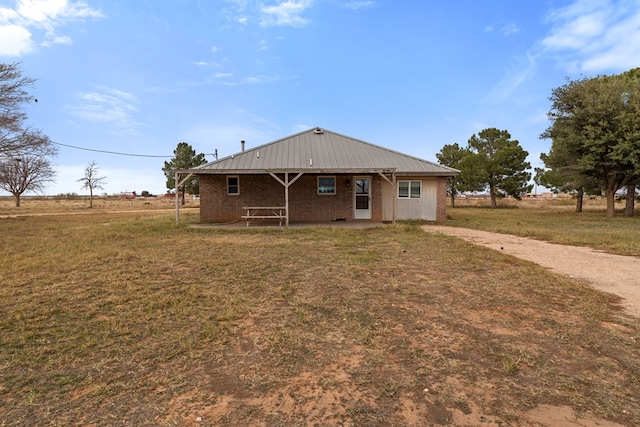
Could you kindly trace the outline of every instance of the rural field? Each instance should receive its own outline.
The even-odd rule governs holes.
[[[171,200],[95,200],[91,210],[87,200],[23,199],[22,208],[14,208],[10,198],[0,199],[0,426],[438,426],[541,426],[545,425],[640,426],[640,322],[620,311],[619,299],[525,261],[440,234],[427,233],[413,222],[359,229],[344,227],[190,227],[198,222],[197,201],[190,201],[177,228]],[[449,225],[512,233],[563,243],[589,245],[617,253],[640,256],[640,218],[607,218],[596,200],[583,214],[574,214],[571,203],[511,204],[495,210],[470,205],[449,209]]]

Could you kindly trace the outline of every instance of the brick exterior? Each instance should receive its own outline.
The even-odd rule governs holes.
[[[447,215],[446,211],[447,205],[447,177],[438,177],[437,190],[437,200],[436,217],[436,221],[447,221]]]
[[[284,186],[268,175],[239,175],[239,195],[227,195],[227,175],[200,175],[200,214],[202,222],[221,223],[241,220],[243,206],[285,206]],[[317,195],[317,179],[319,175],[311,174],[304,174],[289,187],[289,217],[291,222],[330,221],[336,218],[353,219],[353,175],[321,175],[324,176],[336,176],[336,195]],[[381,177],[377,175],[370,175],[372,204],[371,209],[371,221],[382,221],[382,212]],[[292,179],[298,174],[292,173],[288,177]]]
[[[290,222],[329,221],[338,218],[353,220],[354,215],[353,206],[354,176],[371,177],[371,221],[382,222],[382,178],[378,175],[321,175],[323,176],[336,176],[336,195],[317,195],[317,179],[319,175],[313,174],[304,174],[289,187],[289,196]],[[285,206],[284,187],[270,175],[239,175],[239,195],[227,195],[227,175],[200,175],[200,220],[205,223],[223,223],[241,220],[243,206]],[[439,177],[437,191],[437,221],[446,221],[446,177]],[[291,173],[288,178],[293,179],[297,174]],[[279,177],[284,180],[284,175]]]

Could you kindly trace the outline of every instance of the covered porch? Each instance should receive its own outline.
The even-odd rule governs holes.
[[[219,223],[245,220],[246,224],[273,219],[287,227],[293,222],[305,223],[360,220],[378,222],[395,222],[396,202],[393,196],[389,197],[389,191],[383,191],[383,186],[393,189],[396,184],[396,174],[394,169],[364,169],[354,170],[308,168],[304,170],[196,170],[176,170],[177,188],[194,174],[199,177],[201,198],[201,221]],[[176,197],[176,224],[180,222],[180,204]]]

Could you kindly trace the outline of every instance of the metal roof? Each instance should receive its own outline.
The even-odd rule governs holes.
[[[234,173],[243,174],[275,172],[336,173],[394,172],[398,174],[408,174],[446,176],[458,175],[458,170],[404,154],[382,147],[320,128],[313,128],[294,135],[243,151],[189,170],[195,174],[207,174]]]

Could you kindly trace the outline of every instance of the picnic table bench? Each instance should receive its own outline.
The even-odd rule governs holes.
[[[242,207],[243,211],[246,211],[246,214],[241,216],[241,218],[247,220],[247,228],[251,220],[268,219],[279,219],[279,226],[283,225],[281,220],[286,219],[286,207]]]

